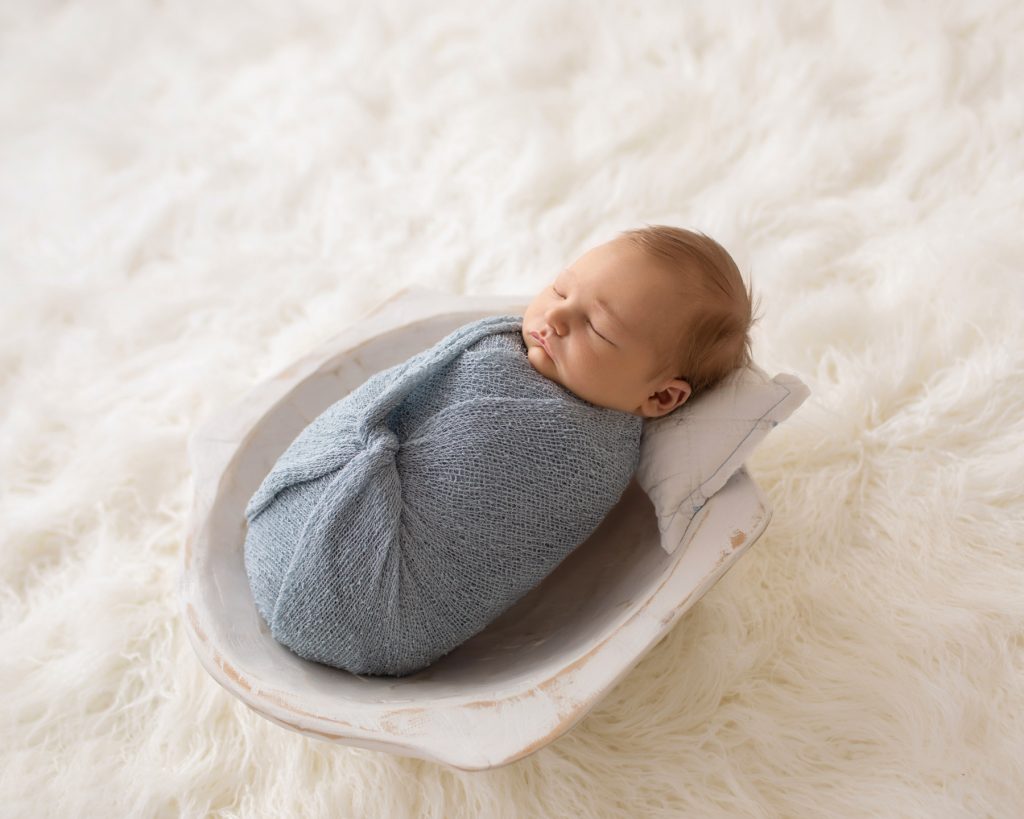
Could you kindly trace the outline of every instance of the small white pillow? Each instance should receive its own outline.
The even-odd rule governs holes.
[[[656,510],[662,548],[671,554],[681,547],[685,549],[707,512],[706,501],[721,488],[742,465],[772,428],[787,418],[810,394],[809,388],[795,376],[782,373],[772,379],[756,364],[735,371],[713,388],[686,402],[668,415],[644,421],[636,479],[651,500]]]

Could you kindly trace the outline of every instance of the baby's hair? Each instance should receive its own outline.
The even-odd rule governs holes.
[[[620,236],[627,238],[679,279],[679,291],[688,303],[684,314],[679,317],[674,343],[662,353],[651,378],[662,375],[682,378],[690,384],[693,397],[714,386],[732,372],[752,363],[750,328],[760,317],[753,317],[753,286],[745,286],[741,273],[732,257],[719,243],[704,234],[665,225],[648,225],[643,228],[622,231]]]

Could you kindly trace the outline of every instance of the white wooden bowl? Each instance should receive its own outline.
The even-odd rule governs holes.
[[[421,288],[406,288],[376,307],[365,318],[257,387],[240,403],[204,423],[189,440],[194,479],[194,503],[179,585],[182,616],[198,659],[217,682],[268,720],[311,737],[432,760],[463,770],[482,770],[522,759],[571,729],[672,627],[760,536],[771,518],[770,504],[744,467],[708,502],[709,512],[686,552],[669,555],[661,548],[653,506],[635,479],[589,540],[572,552],[546,579],[480,633],[421,672],[400,678],[355,675],[302,659],[275,641],[255,608],[244,567],[245,505],[285,448],[321,412],[372,375],[436,343],[459,326],[486,315],[523,314],[530,299],[516,296],[461,297]]]

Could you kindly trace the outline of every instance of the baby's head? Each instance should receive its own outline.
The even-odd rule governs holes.
[[[533,368],[590,403],[651,418],[663,416],[751,360],[752,291],[745,287],[740,271],[726,249],[705,235],[673,227],[656,225],[622,232],[617,238],[591,249],[561,271],[531,302],[523,317],[522,333]]]

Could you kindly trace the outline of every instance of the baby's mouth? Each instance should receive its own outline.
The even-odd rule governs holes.
[[[544,338],[540,336],[537,332],[531,330],[530,335],[533,336],[542,347],[548,355],[550,357],[554,360],[554,358],[548,345]]]

